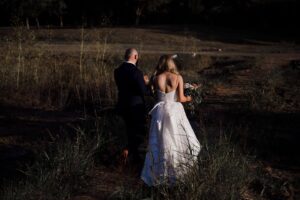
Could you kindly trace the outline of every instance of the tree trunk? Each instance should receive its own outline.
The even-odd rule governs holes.
[[[35,18],[37,28],[39,29],[40,27],[40,25],[38,17]]]
[[[30,18],[26,17],[26,26],[28,30],[30,30],[30,26],[29,19]]]
[[[60,17],[60,27],[63,27],[64,26],[63,21],[63,17],[60,15],[59,19]]]
[[[140,16],[138,15],[136,17],[135,24],[137,27],[140,23]]]
[[[136,10],[136,17],[135,24],[137,27],[140,23],[140,18],[142,14],[142,8],[138,7]]]

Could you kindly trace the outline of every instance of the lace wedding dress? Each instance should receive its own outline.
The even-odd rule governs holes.
[[[158,102],[150,112],[149,114],[152,116],[149,136],[148,151],[145,160],[141,176],[142,180],[149,186],[155,186],[161,184],[171,184],[187,172],[189,166],[193,165],[200,151],[201,146],[186,116],[183,106],[180,102],[177,102],[177,95],[176,91],[165,93],[158,90],[157,92],[158,96]]]

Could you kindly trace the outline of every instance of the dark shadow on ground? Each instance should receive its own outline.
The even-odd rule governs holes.
[[[298,142],[300,138],[299,132],[300,128],[300,113],[283,113],[261,112],[256,112],[245,109],[235,109],[238,107],[234,104],[228,104],[224,103],[223,105],[211,104],[204,104],[201,107],[199,113],[201,113],[202,124],[208,129],[215,129],[216,135],[221,133],[217,130],[221,127],[228,132],[233,133],[232,137],[237,139],[236,140],[242,148],[245,148],[246,152],[256,156],[259,159],[271,163],[275,167],[284,169],[299,170],[300,168],[299,147]],[[215,135],[210,135],[210,137],[215,137]],[[221,106],[224,109],[220,109]]]
[[[64,112],[60,111],[48,111],[37,109],[24,108],[2,105],[0,107],[0,177],[0,181],[7,179],[11,180],[19,176],[23,176],[20,170],[21,170],[33,161],[34,157],[34,151],[38,151],[38,149],[31,149],[39,147],[38,145],[44,146],[46,145],[45,141],[49,140],[51,134],[59,134],[61,129],[67,130],[68,129],[72,129],[71,125],[76,124],[81,122],[81,115],[77,113]]]

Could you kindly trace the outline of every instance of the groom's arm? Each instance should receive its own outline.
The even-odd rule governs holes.
[[[135,76],[135,80],[136,80],[139,91],[141,95],[146,96],[151,96],[151,89],[150,91],[149,87],[146,86],[143,73],[139,70],[136,70]]]

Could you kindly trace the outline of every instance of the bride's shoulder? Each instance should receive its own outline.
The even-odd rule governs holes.
[[[165,79],[166,78],[166,74],[162,73],[156,76],[157,81],[158,80]]]
[[[177,74],[178,81],[183,81],[183,77],[179,74]]]

